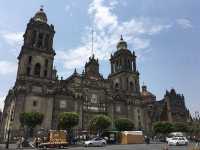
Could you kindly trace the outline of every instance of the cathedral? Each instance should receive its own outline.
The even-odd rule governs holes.
[[[5,100],[1,129],[5,139],[9,128],[10,129],[17,130],[21,129],[19,117],[22,112],[41,112],[44,116],[43,122],[39,128],[50,129],[57,129],[58,125],[58,115],[62,112],[76,112],[80,115],[78,129],[87,130],[89,121],[97,114],[104,114],[109,116],[113,121],[117,118],[128,118],[133,121],[136,130],[146,130],[150,128],[151,124],[151,120],[149,116],[145,101],[148,101],[148,107],[156,98],[154,95],[150,93],[142,86],[142,93],[140,90],[139,73],[137,69],[135,52],[128,49],[128,45],[122,36],[116,44],[116,50],[110,57],[110,69],[111,71],[108,78],[104,78],[99,71],[99,60],[93,55],[88,58],[88,62],[86,62],[84,70],[81,74],[74,70],[73,74],[65,79],[64,78],[58,79],[57,71],[54,67],[54,57],[56,56],[56,52],[53,48],[53,40],[55,32],[53,25],[48,24],[47,17],[42,7],[29,21],[25,32],[23,36],[24,40],[18,59],[18,67],[16,81],[12,89],[10,89]]]

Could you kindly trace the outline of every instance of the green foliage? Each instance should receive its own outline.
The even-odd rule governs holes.
[[[200,134],[200,128],[193,126],[191,127],[190,127],[188,132],[190,132],[192,134]]]
[[[20,122],[22,126],[27,126],[29,128],[35,128],[36,126],[41,124],[43,120],[43,114],[42,114],[38,112],[24,112],[20,114]]]
[[[79,121],[79,114],[75,112],[62,112],[64,113],[60,113],[59,118],[59,126],[63,129],[71,129],[77,125],[78,125]]]
[[[154,127],[154,132],[157,133],[166,134],[174,131],[174,125],[168,122],[157,122],[156,124],[155,122],[153,129]]]
[[[188,132],[189,130],[189,128],[187,124],[185,123],[178,122],[174,124],[174,131],[179,132]]]
[[[157,133],[162,133],[163,131],[163,123],[161,122],[156,122],[153,126],[154,131],[157,135]]]
[[[130,120],[126,118],[121,118],[116,120],[115,121],[114,123],[116,128],[118,131],[129,131],[134,129],[134,123]]]
[[[91,120],[89,125],[91,130],[99,131],[100,132],[106,129],[110,126],[112,121],[111,120],[108,116],[102,115],[98,115],[96,116]]]

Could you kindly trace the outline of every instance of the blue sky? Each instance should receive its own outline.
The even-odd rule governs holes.
[[[94,52],[100,61],[100,71],[106,78],[110,71],[109,58],[111,53],[116,52],[116,44],[122,33],[129,46],[129,49],[136,52],[137,58],[137,66],[140,73],[140,83],[145,83],[150,91],[156,95],[158,100],[162,99],[166,89],[174,88],[180,93],[185,94],[186,103],[192,112],[200,109],[200,94],[199,90],[200,80],[200,48],[199,44],[200,34],[200,21],[198,13],[200,9],[200,1],[196,0],[99,0],[61,0],[57,1],[45,0],[0,0],[0,75],[0,99],[1,109],[3,106],[3,102],[9,88],[13,86],[16,78],[17,62],[16,58],[21,48],[22,42],[22,37],[29,19],[39,10],[40,5],[44,5],[44,9],[48,17],[48,23],[55,25],[56,32],[54,40],[54,48],[57,54],[55,58],[55,65],[58,70],[58,75],[66,78],[72,73],[75,67],[81,72],[86,61],[91,54],[91,27],[94,26]]]

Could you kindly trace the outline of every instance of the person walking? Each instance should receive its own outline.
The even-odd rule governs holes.
[[[18,137],[17,142],[17,149],[20,149],[21,137]]]
[[[22,149],[24,145],[24,142],[25,140],[23,136],[21,137],[20,148]]]
[[[38,138],[36,136],[34,142],[35,143],[35,147],[38,148]]]
[[[17,142],[17,149],[22,149],[23,148],[24,138],[23,137],[19,137],[18,141]]]

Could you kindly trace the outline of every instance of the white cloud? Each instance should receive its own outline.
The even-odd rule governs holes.
[[[118,0],[110,0],[112,1],[108,1],[111,2],[108,4],[112,7],[118,4],[119,4]]]
[[[67,12],[67,13],[71,18],[73,15],[72,10],[72,6],[73,8],[76,4],[73,2],[69,4],[66,4],[65,7],[65,12]]]
[[[161,32],[162,30],[171,28],[173,26],[170,24],[166,25],[156,25],[152,27],[149,33],[149,34],[153,34]]]
[[[144,49],[149,47],[150,45],[150,40],[148,39],[135,38],[133,41],[133,42],[135,49]]]
[[[89,9],[89,14],[91,15],[95,15],[93,16],[94,18],[94,22],[98,29],[102,30],[104,28],[109,26],[116,27],[118,25],[117,16],[111,12],[111,11],[113,7],[111,6],[107,6],[103,5],[104,0],[95,0],[90,4]]]
[[[23,41],[23,34],[25,33],[21,32],[10,32],[4,31],[0,33],[1,37],[3,37],[6,42],[11,46],[16,48],[17,47],[21,46]]]
[[[177,19],[177,24],[183,28],[184,29],[192,28],[193,27],[192,22],[188,19],[184,18],[180,18],[182,19]]]
[[[66,5],[65,7],[65,11],[68,12],[69,12],[69,11],[71,7],[70,5]]]
[[[116,5],[118,4],[116,0],[111,0],[106,4],[107,1],[103,0],[93,0],[89,6],[88,13],[92,19],[94,27],[94,52],[96,57],[100,60],[105,60],[109,59],[111,53],[116,51],[116,45],[120,38],[120,35],[123,34],[124,39],[133,50],[139,51],[135,54],[139,55],[144,53],[141,51],[149,51],[146,49],[150,49],[151,41],[149,37],[171,27],[171,25],[160,24],[156,21],[153,21],[149,19],[141,17],[142,18],[133,18],[127,21],[120,22],[117,15],[113,11]],[[79,68],[83,66],[85,61],[87,61],[89,56],[91,56],[91,28],[87,27],[85,32],[83,35],[81,43],[78,47],[65,51],[57,52],[57,59],[62,61],[64,63],[64,67],[67,69]]]
[[[85,45],[74,49],[68,50],[67,53],[64,51],[58,51],[57,54],[57,59],[65,60],[62,62],[64,63],[64,67],[67,69],[72,69],[78,67],[76,66],[80,66],[84,65],[79,62],[86,62],[86,61],[90,55],[90,51],[87,45]]]
[[[17,68],[17,64],[12,62],[6,61],[0,61],[0,75],[6,75],[11,74],[16,72]]]

